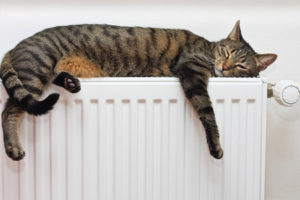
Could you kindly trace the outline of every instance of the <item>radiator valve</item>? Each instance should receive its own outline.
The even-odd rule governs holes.
[[[288,80],[283,80],[281,81],[280,81],[275,84],[268,84],[268,97],[269,97],[273,96],[278,103],[285,106],[293,106],[300,102],[300,91],[299,86],[292,81]]]

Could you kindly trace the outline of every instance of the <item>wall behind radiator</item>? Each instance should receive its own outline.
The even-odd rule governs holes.
[[[64,4],[43,5],[39,0],[38,6],[31,0],[25,6],[20,0],[6,4],[0,1],[0,56],[3,56],[5,52],[16,45],[18,41],[44,28],[57,25],[87,23],[104,23],[122,25],[133,25],[178,28],[188,29],[210,40],[219,40],[227,35],[237,19],[241,19],[241,26],[244,37],[253,47],[256,51],[261,53],[272,52],[279,54],[278,61],[261,74],[273,81],[284,79],[291,79],[300,82],[300,66],[299,62],[300,50],[300,4],[292,0],[283,2],[279,0],[273,1],[271,6],[268,0],[260,1],[264,5],[260,7],[258,1],[250,6],[246,6],[242,4],[236,5],[234,0],[227,4],[213,5],[216,1],[200,4],[193,0],[189,0],[190,4],[179,5],[180,1],[176,1],[176,5],[166,4],[156,1],[150,5],[135,5],[132,0],[130,4],[125,4],[123,0],[121,5],[119,6],[99,3],[93,6],[76,4],[72,6],[66,0]],[[268,103],[266,174],[266,200],[285,199],[289,200],[300,199],[300,149],[298,145],[300,138],[299,126],[300,122],[300,108],[284,108],[279,106],[271,99]],[[250,1],[242,1],[246,4],[250,5]]]

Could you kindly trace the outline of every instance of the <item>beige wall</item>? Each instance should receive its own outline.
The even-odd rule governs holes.
[[[278,5],[299,5],[299,1],[297,0],[229,0],[225,1],[219,0],[167,0],[150,0],[152,1],[146,0],[83,0],[85,1],[79,0],[1,0],[3,4],[39,4],[51,4],[55,3],[64,4],[74,3],[79,4],[119,4],[117,5],[124,4],[131,4],[135,5],[140,4],[149,4],[151,5],[156,4],[154,5],[161,4],[186,4],[209,5],[217,5],[215,6],[224,5],[248,5],[259,6],[263,4],[266,5],[273,6],[277,4]]]

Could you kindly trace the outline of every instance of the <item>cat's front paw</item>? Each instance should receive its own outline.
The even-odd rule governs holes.
[[[219,145],[217,148],[213,149],[210,150],[210,154],[215,158],[217,159],[221,159],[223,156],[223,151],[221,147]]]
[[[6,146],[6,152],[9,157],[13,160],[17,161],[23,159],[25,155],[25,153],[23,149],[21,148],[23,147],[18,146],[14,146],[10,144],[9,144],[7,145]]]

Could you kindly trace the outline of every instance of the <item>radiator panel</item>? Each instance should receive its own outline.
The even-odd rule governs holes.
[[[241,199],[262,200],[264,196],[264,178],[266,85],[259,79],[239,79],[219,78],[210,80],[209,91],[213,104],[220,132],[221,143],[224,151],[224,159],[216,160],[209,155],[204,130],[199,118],[185,99],[178,80],[171,78],[152,79],[142,78],[106,78],[82,82],[82,91],[74,96],[57,87],[51,90],[59,91],[62,95],[54,110],[50,114],[36,118],[26,115],[21,124],[21,138],[27,155],[21,162],[14,162],[7,158],[3,146],[0,147],[1,162],[0,167],[0,200],[52,199],[87,200],[93,199],[106,200],[218,200],[237,200]],[[6,97],[2,87],[0,104],[2,111]],[[0,137],[2,144],[4,138]]]

